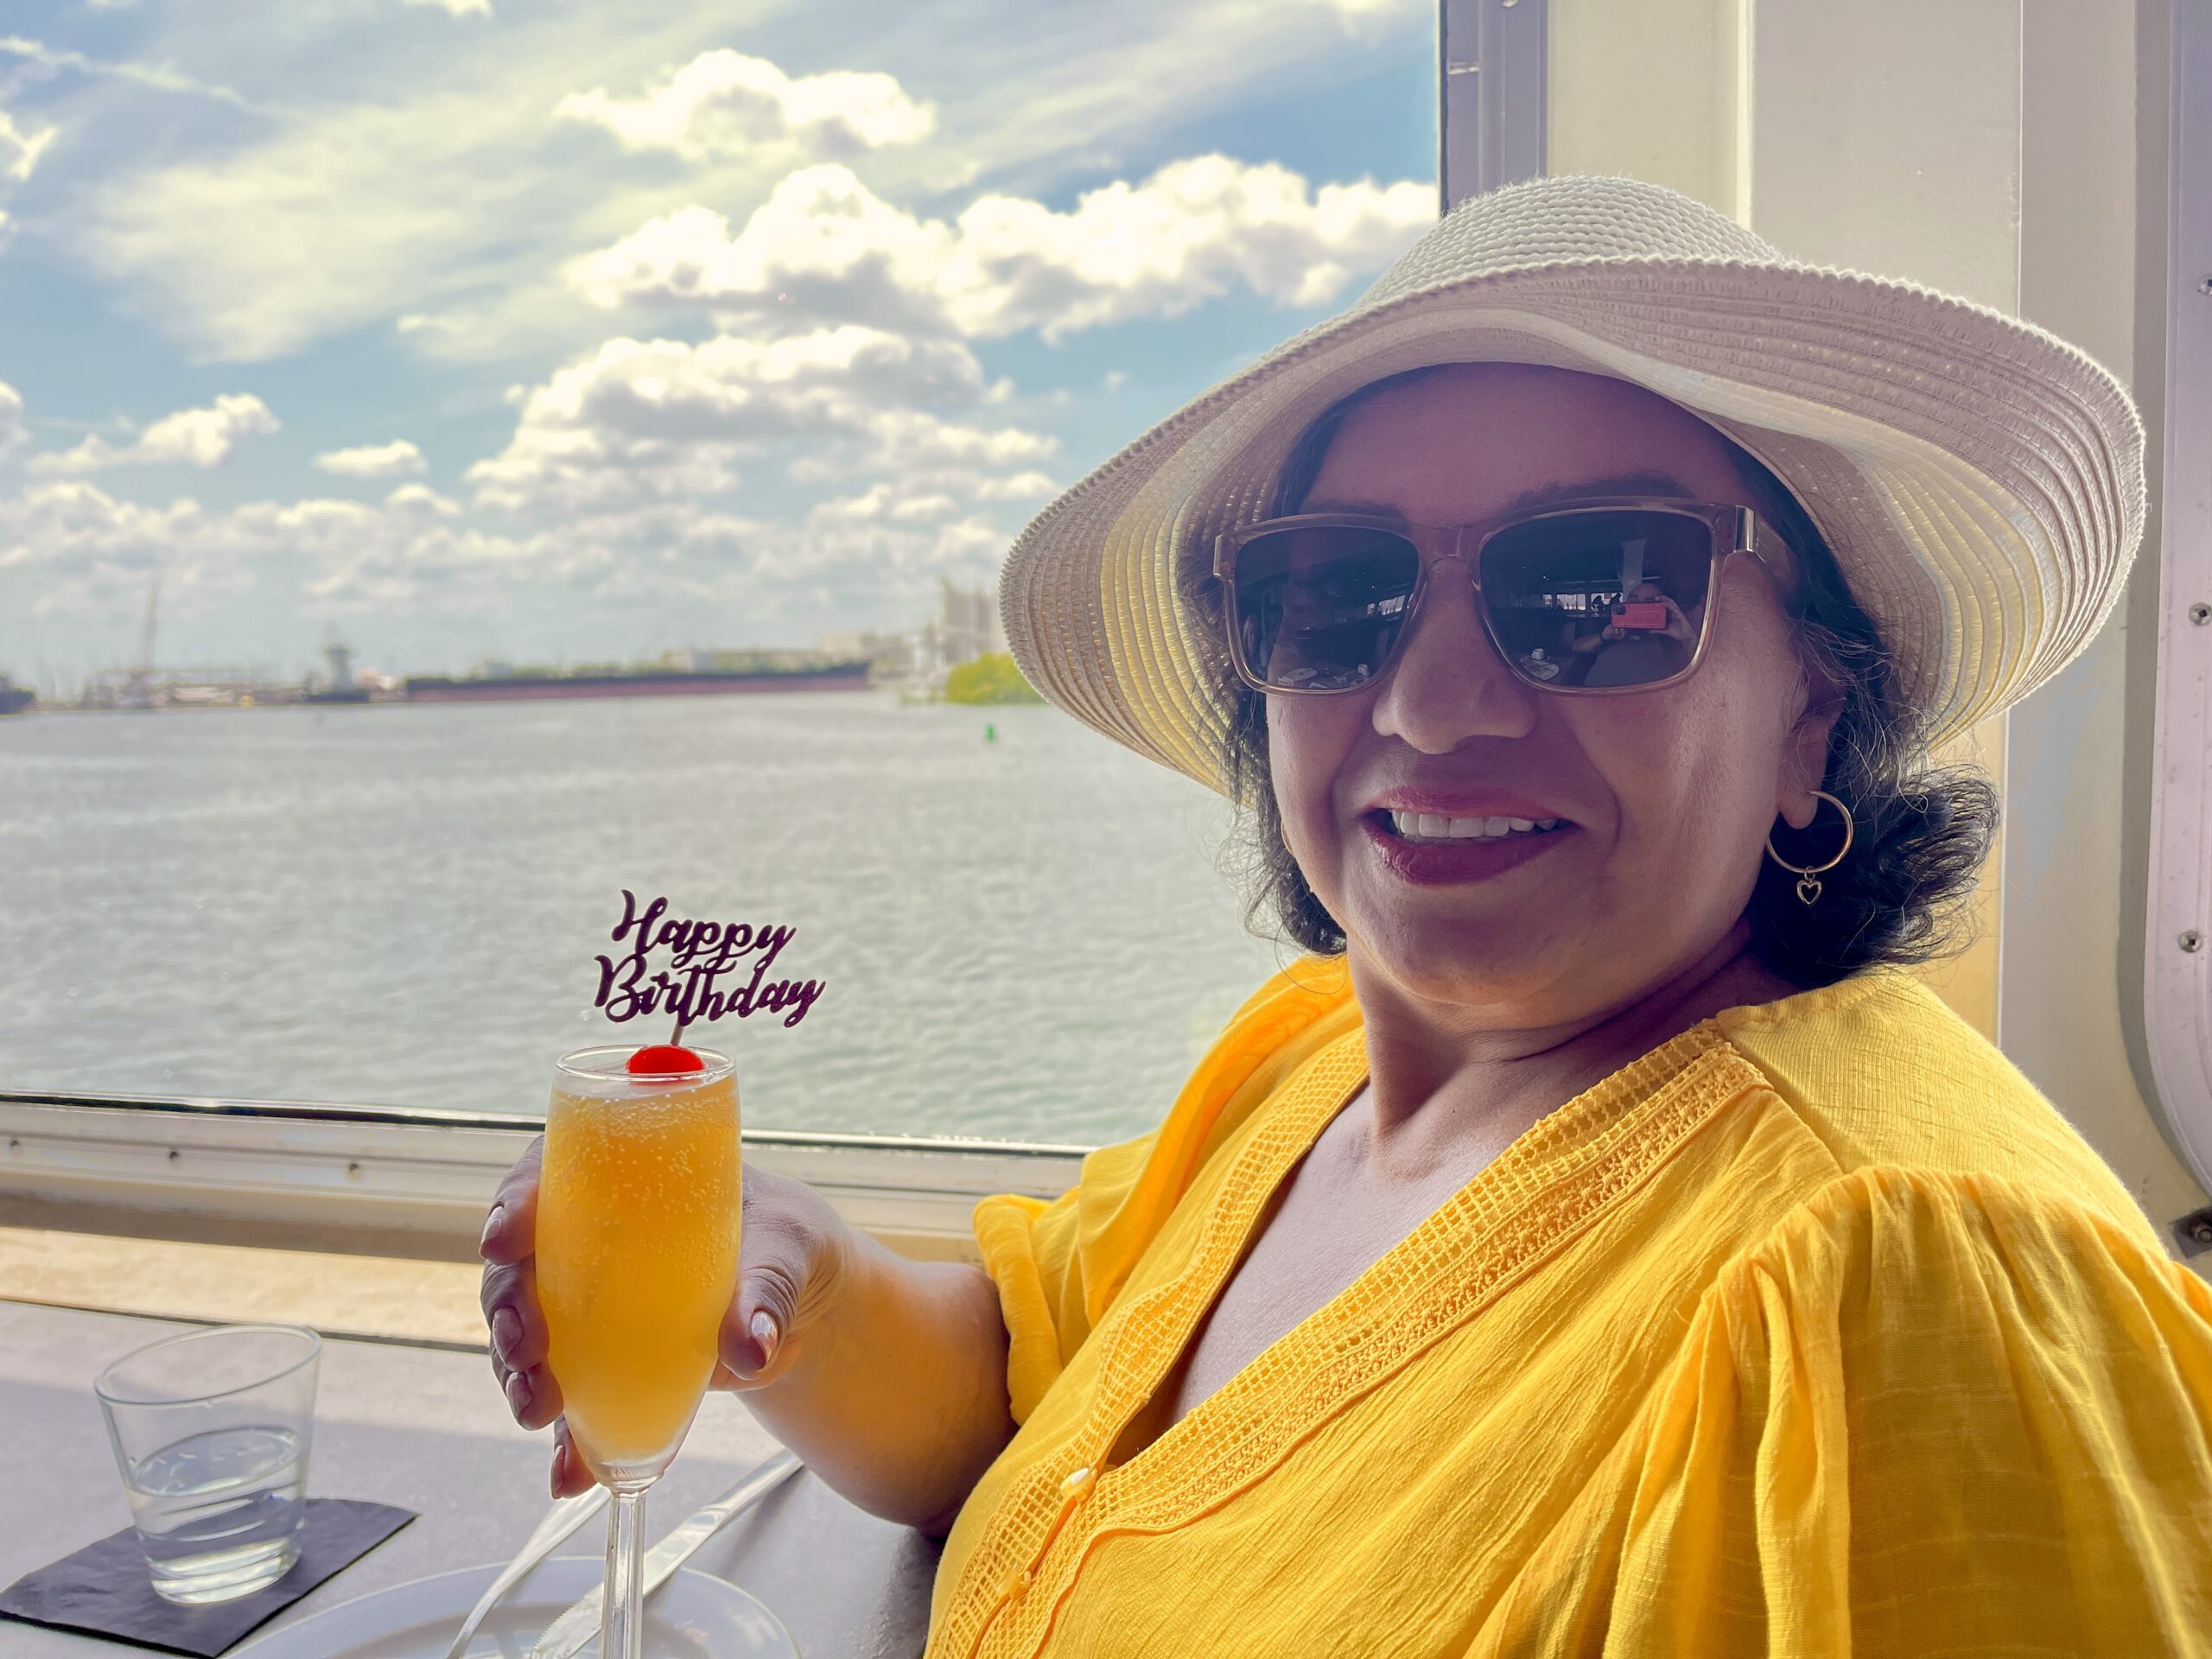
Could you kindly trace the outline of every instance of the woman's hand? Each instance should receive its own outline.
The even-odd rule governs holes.
[[[544,1137],[536,1137],[501,1181],[482,1231],[480,1252],[485,1262],[479,1296],[487,1325],[493,1370],[517,1421],[527,1429],[538,1429],[559,1418],[563,1402],[558,1385],[546,1367],[547,1332],[535,1289],[534,1229]],[[564,1421],[557,1430],[550,1488],[556,1497],[588,1486],[592,1478],[569,1447]]]
[[[719,1336],[719,1361],[709,1386],[741,1392],[767,1390],[804,1368],[848,1277],[855,1235],[825,1198],[804,1182],[751,1166],[742,1179],[742,1229],[738,1287]]]
[[[756,1417],[831,1488],[874,1514],[935,1531],[948,1529],[975,1482],[1014,1433],[1006,1384],[1007,1338],[995,1285],[978,1268],[957,1262],[907,1261],[850,1227],[819,1194],[802,1182],[749,1167],[743,1176],[743,1224],[738,1287],[722,1325],[713,1386],[743,1393]],[[542,1136],[503,1179],[484,1230],[482,1304],[490,1332],[494,1370],[517,1421],[530,1428],[556,1425],[551,1483],[555,1497],[585,1490],[593,1478],[567,1433],[559,1385],[546,1365],[547,1334],[535,1287],[533,1246]]]
[[[721,1328],[713,1387],[745,1392],[769,1389],[802,1363],[812,1331],[842,1281],[851,1233],[826,1201],[803,1183],[755,1168],[744,1171],[739,1287]],[[543,1136],[534,1141],[502,1180],[483,1230],[480,1252],[486,1262],[480,1295],[490,1336],[493,1367],[517,1422],[530,1429],[556,1426],[550,1487],[556,1497],[586,1489],[593,1478],[569,1440],[559,1385],[547,1367],[547,1332],[535,1287],[534,1230],[543,1147]]]

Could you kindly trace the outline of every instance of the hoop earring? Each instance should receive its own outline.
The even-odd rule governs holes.
[[[1781,857],[1774,847],[1770,830],[1766,841],[1765,852],[1779,867],[1800,876],[1795,889],[1801,902],[1809,906],[1820,898],[1823,885],[1817,877],[1839,864],[1851,849],[1855,832],[1855,820],[1847,805],[1834,795],[1818,790],[1813,791],[1817,800],[1830,802],[1843,817],[1844,842],[1837,853],[1826,862],[1808,867],[1794,866]]]

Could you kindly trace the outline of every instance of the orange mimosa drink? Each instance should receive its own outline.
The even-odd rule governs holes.
[[[642,1485],[660,1473],[683,1440],[716,1364],[718,1332],[736,1286],[741,1224],[741,1164],[737,1090],[728,1060],[703,1050],[588,1049],[563,1060],[549,1109],[536,1230],[537,1291],[549,1332],[549,1368],[561,1389],[569,1431],[588,1468],[607,1486]],[[652,1056],[682,1055],[691,1067],[656,1071]]]

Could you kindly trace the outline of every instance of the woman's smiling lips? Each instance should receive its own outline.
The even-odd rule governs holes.
[[[1370,804],[1360,820],[1387,870],[1415,885],[1437,885],[1487,880],[1543,855],[1576,829],[1570,820],[1534,800],[1492,791],[1465,791],[1410,789],[1391,791]]]

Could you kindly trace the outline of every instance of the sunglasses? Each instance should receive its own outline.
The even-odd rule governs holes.
[[[1735,505],[1605,496],[1460,526],[1439,527],[1354,513],[1309,513],[1264,520],[1217,537],[1214,574],[1224,583],[1228,642],[1237,676],[1256,690],[1299,696],[1356,691],[1389,670],[1438,563],[1457,557],[1471,569],[1478,613],[1501,659],[1520,680],[1545,691],[1585,695],[1648,690],[1684,681],[1701,663],[1710,638],[1723,563],[1744,553],[1770,569],[1787,598],[1793,583],[1786,565],[1757,543],[1758,527],[1750,509]]]

